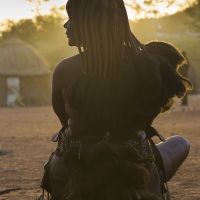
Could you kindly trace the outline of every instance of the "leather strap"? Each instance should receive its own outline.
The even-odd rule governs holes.
[[[57,132],[53,135],[51,140],[52,142],[56,142],[60,139],[59,138],[61,135],[65,130],[68,126],[68,123],[64,124],[62,128]]]
[[[167,195],[163,196],[163,200],[170,200],[170,195],[167,183],[167,179],[165,170],[163,160],[161,155],[157,147],[153,141],[152,138],[154,136],[160,137],[158,138],[162,141],[165,141],[165,138],[158,133],[153,127],[149,125],[148,127],[147,125],[146,132],[147,136],[150,142],[155,155],[155,162],[158,168],[160,169],[164,183],[166,187],[166,194]]]

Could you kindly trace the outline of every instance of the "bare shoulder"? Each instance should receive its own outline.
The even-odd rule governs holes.
[[[56,65],[53,75],[53,80],[61,83],[61,85],[71,82],[74,78],[78,77],[81,73],[82,66],[81,57],[78,53],[77,55],[71,56],[73,57],[66,58],[62,60]]]
[[[72,73],[77,70],[80,69],[81,69],[81,58],[79,54],[73,56],[72,57],[66,58],[60,61],[56,66],[54,72],[55,75],[59,74],[59,75],[63,73]]]

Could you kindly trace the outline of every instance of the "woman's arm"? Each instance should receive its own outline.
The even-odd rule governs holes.
[[[62,125],[66,124],[68,120],[69,116],[67,114],[65,110],[65,105],[64,100],[62,96],[62,87],[63,81],[62,83],[63,71],[63,67],[64,67],[62,62],[57,65],[55,70],[53,74],[52,87],[52,104],[54,111],[58,117]]]
[[[69,116],[66,112],[65,105],[65,101],[63,97],[63,91],[67,91],[70,84],[81,75],[81,71],[82,61],[80,55],[77,55],[70,57],[63,60],[57,65],[53,74],[52,89],[52,104],[53,108],[59,119],[62,125],[66,124],[68,120]]]

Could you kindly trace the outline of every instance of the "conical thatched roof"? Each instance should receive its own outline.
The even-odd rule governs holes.
[[[24,76],[28,76],[41,75],[50,73],[49,69],[46,67],[48,67],[48,63],[46,62],[44,58],[42,58],[34,48],[21,40],[20,38],[15,35],[13,35],[8,39],[4,40],[0,45],[0,75],[11,75]]]

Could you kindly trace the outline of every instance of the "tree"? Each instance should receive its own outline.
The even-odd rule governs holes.
[[[51,68],[53,69],[57,62],[65,57],[73,55],[78,50],[73,50],[68,47],[64,28],[63,27],[64,21],[66,20],[62,14],[61,15],[57,8],[52,8],[50,14],[46,15],[38,15],[32,19],[22,19],[18,22],[10,21],[5,30],[0,30],[0,40],[8,37],[12,34],[13,30],[20,38],[34,47],[38,50],[40,54],[44,56],[50,64]],[[67,43],[63,43],[64,40]]]
[[[192,20],[189,25],[189,26],[198,31],[200,30],[200,0],[196,0],[191,7],[186,10],[186,12],[192,19]]]
[[[171,12],[170,9],[171,8],[175,6],[181,10],[191,6],[192,5],[191,1],[185,1],[184,3],[182,2],[170,0],[162,1],[164,0],[144,0],[141,4],[141,1],[135,0],[127,0],[126,3],[127,7],[131,8],[132,11],[134,16],[135,16],[136,20],[139,15],[139,18],[154,18],[162,16],[167,14],[167,9],[170,13]],[[166,9],[166,13],[162,11]]]

